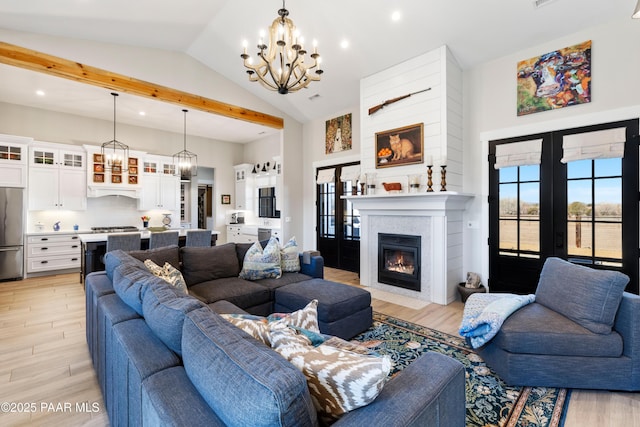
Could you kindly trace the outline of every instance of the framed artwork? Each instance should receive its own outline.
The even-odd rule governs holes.
[[[128,178],[128,183],[131,184],[138,184],[138,176],[136,175],[130,175]]]
[[[114,164],[111,168],[112,169],[112,173],[117,174],[123,173],[122,172],[122,167],[123,166]]]
[[[517,71],[517,115],[519,116],[591,102],[591,40],[579,44],[553,51],[546,54],[518,62]]]
[[[131,158],[131,156],[128,160],[128,165],[131,166],[137,166],[138,164],[138,159],[136,158]]]
[[[94,153],[93,155],[93,159],[94,163],[104,163],[104,159],[102,154]]]
[[[227,194],[223,194],[222,196],[221,194],[221,204],[226,205],[232,204],[231,203],[231,196]]]
[[[131,175],[136,175],[138,174],[138,170],[137,166],[129,166],[128,173]]]
[[[332,119],[326,121],[325,144],[325,154],[329,154],[352,149],[352,114],[351,113]]]
[[[115,175],[115,174],[111,176],[111,182],[114,183],[122,183],[122,176],[118,174],[119,175]]]
[[[94,172],[100,173],[104,172],[104,165],[100,163],[97,163],[93,165],[93,168]]]
[[[420,123],[400,128],[379,132],[375,134],[375,148],[376,168],[380,168],[423,163],[424,159],[423,152],[423,123]]]
[[[94,173],[93,176],[93,182],[98,183],[104,183],[104,174],[100,173]]]

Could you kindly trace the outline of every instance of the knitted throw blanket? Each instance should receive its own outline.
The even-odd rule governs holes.
[[[460,335],[467,338],[473,348],[479,348],[490,340],[496,335],[503,323],[513,312],[526,305],[534,302],[535,298],[533,294],[525,295],[490,293],[477,293],[471,295],[467,300],[465,304],[462,320],[459,331]]]

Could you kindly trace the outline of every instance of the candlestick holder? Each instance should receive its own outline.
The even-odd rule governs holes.
[[[446,165],[441,165],[441,187],[440,191],[446,191]]]
[[[427,165],[428,170],[427,174],[428,174],[427,184],[427,188],[426,192],[432,192],[434,191],[432,187],[433,183],[432,178],[432,173],[433,173],[432,169],[432,165]]]

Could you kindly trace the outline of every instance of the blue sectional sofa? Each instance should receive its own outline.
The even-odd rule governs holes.
[[[220,290],[232,300],[218,299],[210,289],[200,289],[200,296],[187,295],[147,271],[140,259],[151,258],[158,264],[170,258],[177,263],[176,253],[165,248],[161,251],[132,254],[116,251],[106,254],[106,271],[89,274],[86,281],[87,315],[87,341],[112,426],[189,426],[198,425],[221,426],[314,426],[320,423],[312,403],[304,375],[279,354],[222,318],[218,313],[264,312],[268,306],[260,289],[250,285],[246,290],[253,295],[243,297],[237,286],[222,286]],[[458,361],[436,353],[428,353],[390,380],[373,403],[347,413],[334,424],[342,426],[463,426],[465,422],[465,386],[464,369]],[[282,276],[288,287],[299,278],[301,283],[321,275],[322,257],[317,257],[294,277]],[[199,271],[187,254],[185,278]],[[272,283],[264,287],[272,297],[279,287]],[[215,279],[211,279],[210,286],[215,286]]]

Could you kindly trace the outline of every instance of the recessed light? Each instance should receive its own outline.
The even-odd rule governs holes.
[[[42,90],[37,90],[36,93],[39,96],[45,96],[45,92]]]
[[[341,48],[346,49],[349,47],[349,41],[345,39],[343,39],[340,44]]]
[[[142,111],[140,111],[139,114],[141,116],[146,116],[146,112]]]
[[[394,11],[391,16],[391,20],[395,22],[400,21],[400,20],[402,16],[400,11]]]

